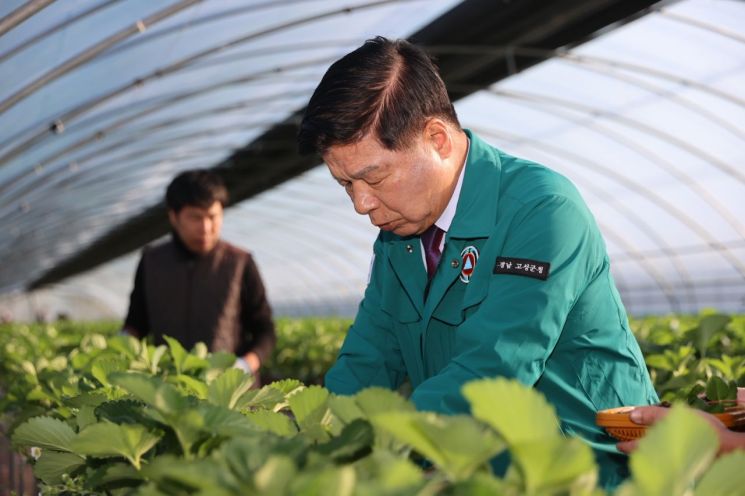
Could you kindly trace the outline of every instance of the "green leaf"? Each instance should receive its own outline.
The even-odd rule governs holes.
[[[341,396],[331,395],[328,400],[328,411],[330,415],[330,419],[328,423],[328,431],[334,436],[338,436],[346,425],[357,419],[366,419],[367,417],[362,411],[358,405],[354,397],[348,396]],[[379,444],[385,440],[379,438],[378,441]]]
[[[171,496],[171,493],[167,493],[159,489],[158,485],[154,482],[149,482],[142,485],[137,488],[137,492],[135,494],[138,496]],[[127,496],[126,495],[120,495],[122,496]],[[119,494],[115,496],[120,496]]]
[[[689,405],[693,405],[697,400],[701,401],[700,394],[703,393],[705,394],[705,387],[699,383],[692,386],[687,395],[687,401]]]
[[[409,412],[400,411],[376,414],[370,419],[377,430],[388,432],[401,441],[407,443],[441,469],[453,480],[463,480],[468,477],[478,468],[483,465],[492,457],[504,449],[503,443],[492,432],[469,416],[463,415],[443,416],[428,412]]]
[[[203,420],[201,426],[195,424],[193,428],[200,428],[207,433],[229,437],[250,435],[260,431],[260,427],[255,424],[247,417],[238,412],[225,407],[207,404],[202,404],[196,409]]]
[[[123,359],[116,357],[108,356],[104,356],[96,359],[91,366],[91,373],[95,379],[99,381],[104,386],[109,386],[108,375],[113,372],[118,372],[125,371],[127,367]]]
[[[261,494],[274,495],[288,494],[288,488],[296,473],[297,469],[292,459],[286,456],[278,456],[274,455],[269,457],[265,464],[258,470],[254,473],[254,484]]]
[[[612,492],[613,496],[639,496],[642,494],[632,479],[628,479],[617,487],[613,493]]]
[[[730,386],[731,385],[718,376],[714,376],[709,379],[706,388],[706,396],[709,401],[734,400],[736,399],[736,384],[734,384],[734,388]]]
[[[172,359],[177,372],[180,375],[183,371],[183,367],[186,357],[188,353],[177,339],[164,335],[163,339],[167,342]]]
[[[235,407],[239,409],[252,408],[257,408],[269,410],[277,410],[278,406],[284,404],[285,400],[285,395],[281,391],[270,386],[265,386],[258,390],[250,390],[240,397],[240,398]]]
[[[162,381],[161,379],[136,372],[128,372],[122,373],[111,373],[108,378],[111,383],[122,388],[145,403],[158,409],[159,411],[170,414],[176,414],[187,406],[186,398],[177,391],[175,387]]]
[[[52,395],[43,390],[41,386],[37,385],[30,390],[26,396],[25,400],[32,402],[44,402],[55,403],[57,399]]]
[[[274,433],[280,436],[287,437],[291,437],[296,435],[298,430],[294,422],[286,415],[281,413],[264,410],[258,410],[253,412],[249,412],[244,415],[256,425],[261,427],[266,430]]]
[[[236,474],[244,481],[248,482],[253,480],[253,475],[266,461],[271,456],[284,455],[294,460],[296,465],[303,461],[309,444],[307,440],[297,437],[290,439],[278,437],[267,433],[263,433],[255,436],[239,438],[234,438],[226,442],[220,447],[219,452],[224,457],[232,472]]]
[[[112,399],[112,391],[107,391],[101,388],[90,391],[87,391],[82,393],[77,396],[70,398],[66,401],[66,405],[73,408],[80,408],[87,406],[96,407],[101,404]]]
[[[36,368],[32,362],[28,360],[21,361],[21,366],[22,370],[26,373],[26,377],[30,383],[34,384],[38,384],[37,373]]]
[[[157,374],[158,370],[158,366],[161,359],[166,351],[165,346],[161,345],[156,347],[147,346],[148,356],[149,370],[151,374]]]
[[[95,407],[89,405],[85,405],[80,408],[76,417],[76,421],[79,431],[85,427],[98,421],[98,420],[95,414]]]
[[[702,357],[706,356],[708,345],[709,342],[714,335],[724,329],[726,325],[732,319],[726,315],[715,314],[713,315],[707,315],[700,320],[698,328],[695,333],[696,339],[696,345],[698,350]]]
[[[158,482],[163,486],[175,483],[174,491],[170,491],[166,494],[193,494],[197,491],[203,491],[207,494],[218,496],[229,496],[240,493],[227,490],[226,485],[237,485],[235,479],[229,472],[224,470],[215,460],[207,459],[189,461],[178,458],[172,455],[164,455],[156,458],[142,469],[142,474],[148,479]],[[184,486],[189,489],[185,490]]]
[[[495,477],[491,474],[485,473],[475,473],[472,477],[465,481],[459,482],[453,485],[452,494],[457,495],[482,496],[489,496],[511,494],[515,494],[515,492],[510,491],[505,482]]]
[[[164,340],[167,342],[174,366],[179,374],[198,370],[209,367],[210,363],[203,357],[196,354],[192,354],[186,351],[179,341],[169,336],[164,336]],[[204,346],[201,342],[196,345],[202,344],[202,348]],[[195,346],[195,350],[199,347]]]
[[[194,355],[207,361],[207,365],[209,369],[217,369],[224,370],[230,368],[234,363],[236,358],[234,354],[223,352],[214,352],[208,355],[206,347],[203,343],[197,343],[194,348]],[[204,347],[204,355],[199,351],[201,347]]]
[[[668,357],[662,354],[653,354],[645,357],[645,361],[648,367],[664,370],[670,371],[674,369]]]
[[[292,480],[290,494],[324,495],[347,496],[355,495],[356,479],[355,469],[350,466],[345,466],[340,468],[330,467],[316,471],[310,472],[303,472]]]
[[[134,481],[135,483],[142,480],[142,476],[131,464],[122,462],[109,463],[91,472],[86,472],[88,487],[97,488],[102,486],[116,483],[120,484],[124,481]]]
[[[101,458],[120,456],[126,457],[135,468],[140,469],[141,457],[154,446],[163,435],[149,432],[146,428],[138,425],[120,425],[109,423],[98,423],[90,426],[80,432],[72,442],[72,449],[78,453]]]
[[[276,381],[272,382],[269,387],[276,389],[280,391],[285,395],[287,395],[299,388],[305,387],[302,382],[296,379],[283,379],[285,380]]]
[[[465,385],[462,390],[465,397],[470,402],[473,416],[485,422],[496,430],[510,446],[527,441],[540,440],[560,436],[559,425],[554,409],[540,393],[516,381],[499,378],[473,381]]]
[[[211,403],[233,409],[238,404],[238,400],[250,389],[255,379],[250,374],[246,374],[240,370],[236,369],[228,369],[209,384],[207,398],[207,400]]]
[[[62,475],[66,474],[70,474],[80,467],[85,465],[85,458],[72,453],[66,453],[49,450],[43,450],[40,458],[36,461],[33,471],[35,476],[50,485],[63,484]]]
[[[192,352],[196,357],[204,359],[209,359],[209,351],[207,345],[203,342],[198,342],[192,347]],[[235,355],[229,353],[223,352],[215,352],[210,356],[223,355],[228,355],[232,357],[229,361],[228,366],[232,365],[235,360]]]
[[[594,489],[597,479],[597,468],[592,450],[588,445],[576,438],[550,437],[540,441],[532,441],[517,443],[510,448],[513,462],[517,467],[522,477],[523,486],[520,491],[528,494],[535,493],[558,494],[588,494]]]
[[[12,438],[14,445],[28,447],[37,447],[69,452],[72,451],[71,443],[75,437],[75,433],[71,427],[63,421],[49,417],[35,417],[18,426],[13,433]]]
[[[198,406],[184,409],[175,414],[160,415],[157,411],[148,410],[144,411],[149,417],[171,428],[176,435],[184,455],[187,459],[191,459],[196,455],[191,450],[196,444],[210,437],[220,436],[227,437],[251,435],[261,431],[261,427],[253,423],[250,419],[238,412],[227,408],[201,402]]]
[[[339,432],[340,429],[334,429],[332,424],[337,420],[328,409],[328,400],[330,393],[325,389],[318,386],[311,386],[311,387],[293,392],[287,399],[302,434],[318,442],[325,442],[330,438],[330,434],[335,430]]]
[[[161,415],[156,411],[145,411],[149,416],[159,422],[169,426],[175,433],[185,457],[189,459],[193,458],[192,447],[198,442],[206,437],[205,432],[205,414],[194,408],[189,408],[181,411],[178,415],[173,414]]]
[[[350,463],[370,453],[374,439],[374,432],[368,421],[358,419],[345,426],[340,435],[323,444],[316,446],[315,451],[331,458],[338,463]]]
[[[367,493],[359,492],[363,494],[419,494],[416,490],[424,480],[422,470],[412,462],[387,450],[374,450],[371,455],[360,460],[355,463],[359,479],[366,482],[360,486],[366,489]]]
[[[95,410],[96,416],[101,420],[107,420],[117,424],[143,424],[146,418],[143,414],[143,404],[135,400],[116,400],[100,404]]]
[[[200,380],[184,374],[178,374],[173,376],[168,376],[168,381],[181,387],[181,390],[186,393],[201,399],[207,399],[208,389],[206,384]]]
[[[291,395],[288,399],[291,409],[298,423],[303,424],[312,416],[314,418],[319,416],[319,412],[325,411],[328,398],[330,393],[325,389],[319,386],[310,386],[308,388],[298,391]]]
[[[713,376],[706,384],[706,398],[710,401],[714,401],[728,399],[729,385],[721,377]]]
[[[736,378],[735,367],[735,360],[731,357],[725,355],[720,358],[705,358],[706,363],[710,365],[720,372],[723,376],[727,378],[732,379]]]
[[[745,452],[738,450],[722,456],[715,461],[701,479],[696,488],[696,493],[705,496],[737,496],[742,494],[745,487]]]
[[[366,416],[362,410],[358,405],[355,397],[349,396],[340,396],[332,395],[328,401],[328,405],[333,414],[337,416],[344,424],[347,424],[358,418],[366,418]]]
[[[130,335],[117,335],[109,338],[107,342],[108,348],[109,349],[118,353],[124,356],[129,360],[132,360],[136,358],[140,351],[141,344],[138,340]]]
[[[635,485],[642,495],[684,494],[692,484],[703,472],[713,459],[718,445],[716,433],[707,421],[691,410],[681,405],[674,405],[668,415],[656,425],[641,439],[635,452],[631,455],[630,465]]]
[[[415,411],[415,407],[411,402],[395,392],[384,388],[376,387],[370,387],[356,394],[354,397],[361,411],[368,417],[370,417],[378,413],[401,411],[406,412]]]

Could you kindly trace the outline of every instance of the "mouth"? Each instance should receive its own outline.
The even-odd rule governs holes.
[[[387,231],[392,231],[396,226],[396,222],[394,221],[390,221],[390,222],[379,224],[373,223],[376,227],[382,230]]]

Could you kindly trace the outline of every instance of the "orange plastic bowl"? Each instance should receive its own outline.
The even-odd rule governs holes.
[[[636,407],[630,406],[626,406],[599,411],[596,415],[596,424],[602,427],[613,437],[620,441],[625,441],[638,439],[644,436],[647,426],[639,425],[630,420],[630,412]],[[723,413],[712,414],[716,417],[729,429],[738,431],[745,430],[745,407],[741,406],[737,406],[729,408]]]

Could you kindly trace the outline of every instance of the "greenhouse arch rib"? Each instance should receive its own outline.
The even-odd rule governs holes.
[[[56,0],[32,0],[25,3],[1,19],[0,20],[0,37],[11,30],[19,24],[48,6]]]
[[[412,36],[413,40],[426,45],[482,44],[489,46],[515,44],[517,39],[514,27],[520,22],[520,41],[547,50],[583,42],[599,29],[637,16],[654,2],[649,1],[577,0],[565,0],[549,3],[533,0],[500,6],[500,16],[494,15],[494,2],[483,0],[467,0]],[[296,111],[224,161],[216,164],[228,183],[233,199],[240,201],[298,174],[317,164],[317,159],[296,156],[294,141],[297,121],[303,110],[299,107]],[[134,215],[82,249],[78,254],[58,263],[28,286],[36,286],[62,278],[127,252],[165,230],[161,206],[155,205],[144,212]],[[468,84],[481,88],[511,73],[502,62],[493,57],[478,55],[467,57],[442,55],[438,61],[446,80],[455,84]],[[513,69],[521,70],[545,59],[537,56],[517,56]],[[23,143],[16,142],[15,147],[32,144],[37,139],[33,131],[23,137]],[[62,121],[77,118],[74,107],[65,115]],[[472,92],[451,92],[456,99]],[[267,172],[260,164],[272,164],[272,173]],[[45,125],[40,132],[44,137],[50,133]],[[469,24],[472,29],[466,30],[453,28]],[[95,108],[96,102],[87,102]],[[260,188],[251,184],[261,184]]]
[[[613,202],[607,204],[625,216],[654,242],[663,253],[667,254],[688,291],[689,301],[695,302],[695,296],[692,291],[693,283],[689,274],[676,251],[665,242],[645,220],[637,215],[633,211]],[[557,147],[546,144],[540,141],[528,138],[509,135],[505,133],[490,130],[480,129],[477,131],[482,135],[505,141],[526,143],[530,146],[555,156],[562,156],[579,165],[584,165],[607,177],[613,179],[612,175],[606,174],[604,168],[599,164],[579,155]],[[679,307],[680,303],[674,295],[671,286],[659,272],[645,260],[641,251],[637,249],[630,243],[623,241],[623,237],[607,224],[602,224],[602,232],[615,241],[621,240],[624,247],[623,253],[640,265],[646,271],[661,290],[672,307]],[[588,181],[583,180],[579,175],[572,180],[595,196],[602,196],[595,185]],[[686,225],[693,221],[683,213],[670,213]]]
[[[35,130],[33,135],[0,157],[0,167],[6,162],[40,141],[59,132],[70,122],[86,112],[105,102],[142,86],[152,80],[158,79],[175,73],[202,59],[231,47],[252,41],[261,37],[300,25],[323,19],[348,13],[351,8],[333,10],[285,23],[237,38],[227,43],[223,43],[169,64],[133,81],[92,99],[72,109],[66,111],[55,119],[54,124]],[[0,104],[0,115],[20,99],[20,95],[27,96],[40,87],[36,82]],[[393,2],[398,0],[377,0],[355,6],[352,10],[361,10],[378,6]],[[184,0],[184,2],[195,2],[203,0]]]
[[[619,114],[606,111],[602,112],[594,107],[547,96],[498,90],[490,90],[494,95],[512,99],[520,102],[529,104],[534,103],[539,110],[549,113],[543,106],[546,104],[572,110],[578,110],[589,116],[596,117],[607,117],[620,124],[635,129],[639,129],[686,151],[730,175],[740,184],[745,185],[745,177],[740,172],[721,161],[697,148],[653,127],[648,126],[637,120],[624,117]],[[697,181],[676,168],[659,155],[630,139],[623,137],[594,122],[590,127],[603,135],[607,138],[633,151],[661,168],[694,191],[713,208],[741,235],[745,238],[745,226],[714,197],[699,185]],[[562,117],[577,124],[577,122],[565,117],[565,113]]]

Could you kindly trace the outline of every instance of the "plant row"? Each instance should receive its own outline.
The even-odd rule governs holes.
[[[0,413],[13,445],[30,458],[44,494],[178,495],[325,494],[605,494],[597,486],[597,469],[591,448],[579,439],[563,437],[554,410],[537,391],[500,378],[467,383],[463,391],[473,415],[446,416],[416,411],[411,403],[395,392],[372,388],[351,396],[337,396],[318,386],[306,386],[296,379],[281,380],[259,389],[251,389],[252,377],[232,368],[233,355],[208,352],[202,344],[189,351],[172,339],[163,347],[115,334],[116,324],[92,328],[69,323],[62,326],[7,326],[0,328]],[[632,477],[615,494],[734,494],[745,485],[745,453],[737,452],[715,460],[716,438],[708,424],[684,406],[675,406],[670,415],[647,435],[631,458]],[[742,318],[705,315],[682,324],[671,319],[645,320],[636,330],[648,358],[693,345],[687,368],[668,370],[665,362],[652,364],[652,375],[665,384],[683,376],[689,390],[714,376],[741,379]],[[307,320],[281,323],[276,358],[289,347],[311,353],[314,338],[331,348],[343,337],[344,321]],[[496,477],[488,461],[507,453],[511,461],[505,476]],[[303,365],[300,354],[285,355],[286,374]],[[330,364],[337,350],[318,349],[315,362]],[[708,348],[702,354],[694,343],[705,336]],[[717,366],[726,355],[732,362],[732,371]]]

